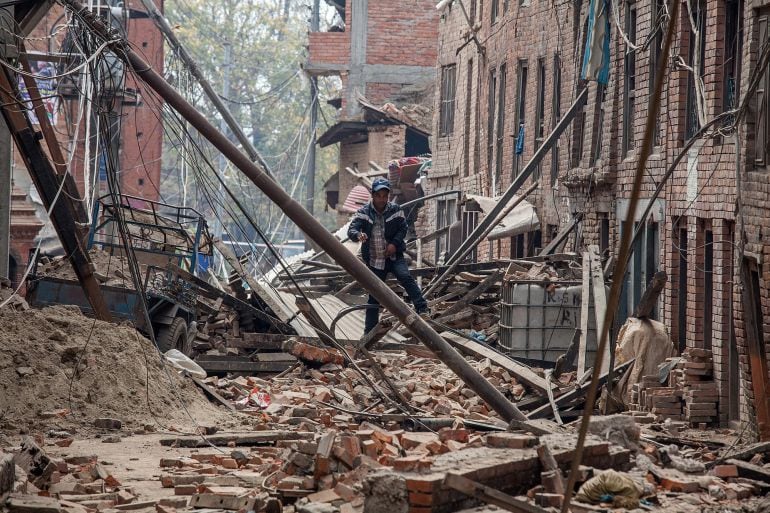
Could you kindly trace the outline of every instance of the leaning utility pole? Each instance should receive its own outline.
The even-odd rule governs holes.
[[[10,132],[4,120],[0,119],[0,278],[12,278],[9,274],[10,236],[12,163],[11,150],[12,141]],[[0,37],[3,51],[2,56],[5,61],[18,57],[18,55],[8,55],[9,51],[15,48],[15,35],[4,30]],[[12,6],[0,9],[0,18],[5,22],[4,26],[12,26],[15,22],[13,12],[15,7]]]
[[[318,84],[316,75],[310,75],[310,144],[308,156],[306,180],[306,208],[312,215],[314,212],[315,181],[316,163],[316,135],[318,112]],[[311,32],[318,32],[320,27],[319,18],[319,6],[320,0],[314,0],[311,18]]]
[[[318,113],[318,78],[314,75],[309,75],[310,83],[310,139],[309,143],[306,176],[306,209],[310,214],[314,214],[315,186],[316,162],[316,136]],[[320,0],[314,0],[311,16],[310,28],[311,32],[318,32],[320,28],[319,12],[320,6]],[[310,245],[309,241],[306,241],[306,249],[309,249]]]
[[[361,260],[343,246],[337,238],[327,230],[277,183],[270,178],[260,166],[250,160],[206,119],[201,113],[196,110],[160,75],[141,57],[133,50],[123,37],[110,29],[102,20],[76,0],[61,0],[64,5],[72,10],[76,16],[134,70],[135,74],[160,96],[220,151],[278,206],[306,234],[324,250],[387,309],[391,312],[423,343],[506,421],[527,422],[522,412],[465,360],[454,348],[407,305],[382,281],[375,276]]]

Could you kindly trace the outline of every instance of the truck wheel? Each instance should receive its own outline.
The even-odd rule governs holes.
[[[184,319],[178,317],[173,320],[172,325],[164,326],[159,328],[156,340],[160,351],[164,353],[171,349],[176,349],[188,356],[192,350],[187,339],[187,325]]]

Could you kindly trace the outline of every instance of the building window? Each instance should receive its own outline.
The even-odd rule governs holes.
[[[740,80],[742,52],[742,35],[743,29],[742,24],[743,0],[725,0],[725,45],[723,67],[723,100],[722,111],[725,112],[736,108],[737,104]],[[732,124],[735,119],[728,119],[725,124]]]
[[[609,250],[610,244],[610,224],[609,213],[605,212],[600,212],[598,213],[600,224],[600,235],[599,246],[601,254],[604,254],[605,251]]]
[[[491,0],[490,11],[490,20],[491,24],[497,23],[496,22],[498,17],[499,11],[499,0]]]
[[[623,155],[626,156],[634,147],[634,123],[636,79],[636,51],[628,51],[625,56],[624,69],[625,74],[624,81],[623,112],[623,131],[622,135]],[[626,25],[625,30],[630,42],[635,44],[636,40],[637,15],[636,6],[633,4],[626,4]]]
[[[497,114],[496,151],[496,178],[495,182],[498,186],[502,171],[503,149],[503,143],[505,131],[505,104],[507,69],[506,64],[504,63],[500,66],[499,75]],[[494,196],[497,191],[492,191]]]
[[[449,227],[456,221],[456,199],[451,199],[447,200],[437,200],[436,223],[436,228],[438,232],[446,227],[445,233],[440,234],[435,240],[435,256],[437,261],[444,261],[443,255],[449,251],[450,245]]]
[[[594,140],[593,149],[591,155],[591,166],[595,165],[596,161],[600,160],[602,151],[603,141],[603,130],[605,115],[606,86],[597,82],[596,103],[594,114]]]
[[[518,74],[515,119],[515,145],[513,159],[514,170],[513,175],[517,176],[519,171],[521,156],[525,139],[526,119],[526,104],[528,73],[528,64],[526,60],[518,60]]]
[[[467,72],[465,98],[464,124],[463,145],[463,175],[467,177],[470,173],[470,149],[471,127],[471,114],[472,104],[473,82],[473,59],[469,59],[467,65]]]
[[[552,105],[552,127],[556,127],[561,115],[560,107],[561,89],[561,63],[559,54],[555,54],[553,64],[553,82]],[[551,153],[551,186],[555,185],[558,179],[559,163],[559,144],[558,140],[554,144]]]
[[[664,16],[666,12],[665,7],[664,0],[652,0],[653,12],[653,21],[651,42],[650,49],[650,67],[649,72],[650,76],[649,85],[649,93],[651,97],[654,91],[654,84],[658,66],[660,62],[660,55],[662,50],[663,38],[665,30],[664,24],[665,20]],[[660,119],[657,118],[653,136],[653,146],[657,147],[661,145],[661,128]]]
[[[755,123],[754,158],[756,165],[764,166],[767,162],[768,146],[768,136],[770,132],[768,125],[768,92],[770,89],[770,64],[766,69],[762,70],[762,75],[755,93],[755,97],[756,105],[755,110],[756,114]],[[770,22],[770,13],[766,12],[760,14],[757,21],[759,41],[762,46],[768,38],[768,30]]]
[[[469,12],[469,18],[471,25],[474,25],[476,20],[477,14],[477,0],[472,0],[470,1]]]
[[[537,84],[537,93],[536,116],[534,129],[535,131],[535,149],[539,148],[543,141],[545,134],[545,124],[544,120],[545,112],[545,102],[546,72],[545,59],[543,58],[538,59]]]
[[[678,240],[674,239],[674,251],[678,258],[678,286],[677,290],[678,298],[678,303],[677,342],[680,353],[687,347],[686,340],[687,309],[688,261],[688,242],[687,223],[686,218],[680,218],[679,226],[686,226],[677,230],[679,233]]]
[[[515,236],[511,237],[511,243],[510,258],[515,259],[523,258],[526,256],[525,247],[526,249],[525,238],[525,234],[520,234]]]
[[[704,297],[703,302],[703,341],[705,349],[712,349],[713,324],[713,315],[714,289],[713,284],[714,262],[713,239],[713,230],[706,229],[704,236],[704,242],[703,291]]]
[[[462,216],[462,234],[463,240],[468,239],[471,234],[475,229],[478,224],[478,221],[480,213],[479,211],[472,211],[464,210]],[[466,261],[473,263],[477,262],[477,246],[474,246],[468,256]]]
[[[491,182],[494,182],[495,178],[493,168],[494,144],[495,139],[494,136],[495,118],[496,82],[496,71],[494,68],[490,70],[489,77],[488,103],[487,126],[487,169],[490,176]],[[494,190],[495,183],[491,184],[491,190]]]
[[[452,135],[454,126],[455,96],[456,90],[456,65],[452,64],[441,67],[441,95],[439,129],[439,133],[442,137]]]
[[[687,17],[687,23],[690,28],[689,35],[688,64],[694,71],[688,72],[687,91],[686,138],[690,139],[698,132],[701,127],[698,115],[698,97],[696,91],[696,77],[694,73],[698,74],[698,79],[702,81],[705,75],[706,17],[706,7],[703,1],[694,2],[692,17],[696,25],[698,38],[693,30],[687,11],[683,14]]]

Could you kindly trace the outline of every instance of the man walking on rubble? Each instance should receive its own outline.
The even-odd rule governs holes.
[[[391,188],[390,182],[384,178],[376,178],[371,187],[371,201],[358,210],[351,221],[348,231],[348,237],[352,240],[362,243],[361,251],[364,262],[374,274],[384,281],[389,273],[393,273],[408,295],[418,314],[429,314],[428,305],[416,281],[410,272],[403,254],[406,248],[405,239],[407,232],[407,223],[403,211],[399,205],[388,201]],[[371,294],[367,303],[378,307],[366,309],[364,335],[372,330],[379,322],[379,303]]]

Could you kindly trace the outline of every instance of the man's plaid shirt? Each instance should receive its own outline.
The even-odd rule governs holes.
[[[377,269],[384,270],[387,258],[386,256],[387,242],[385,238],[385,224],[384,215],[379,213],[375,213],[375,218],[371,236],[370,249],[370,266]]]

